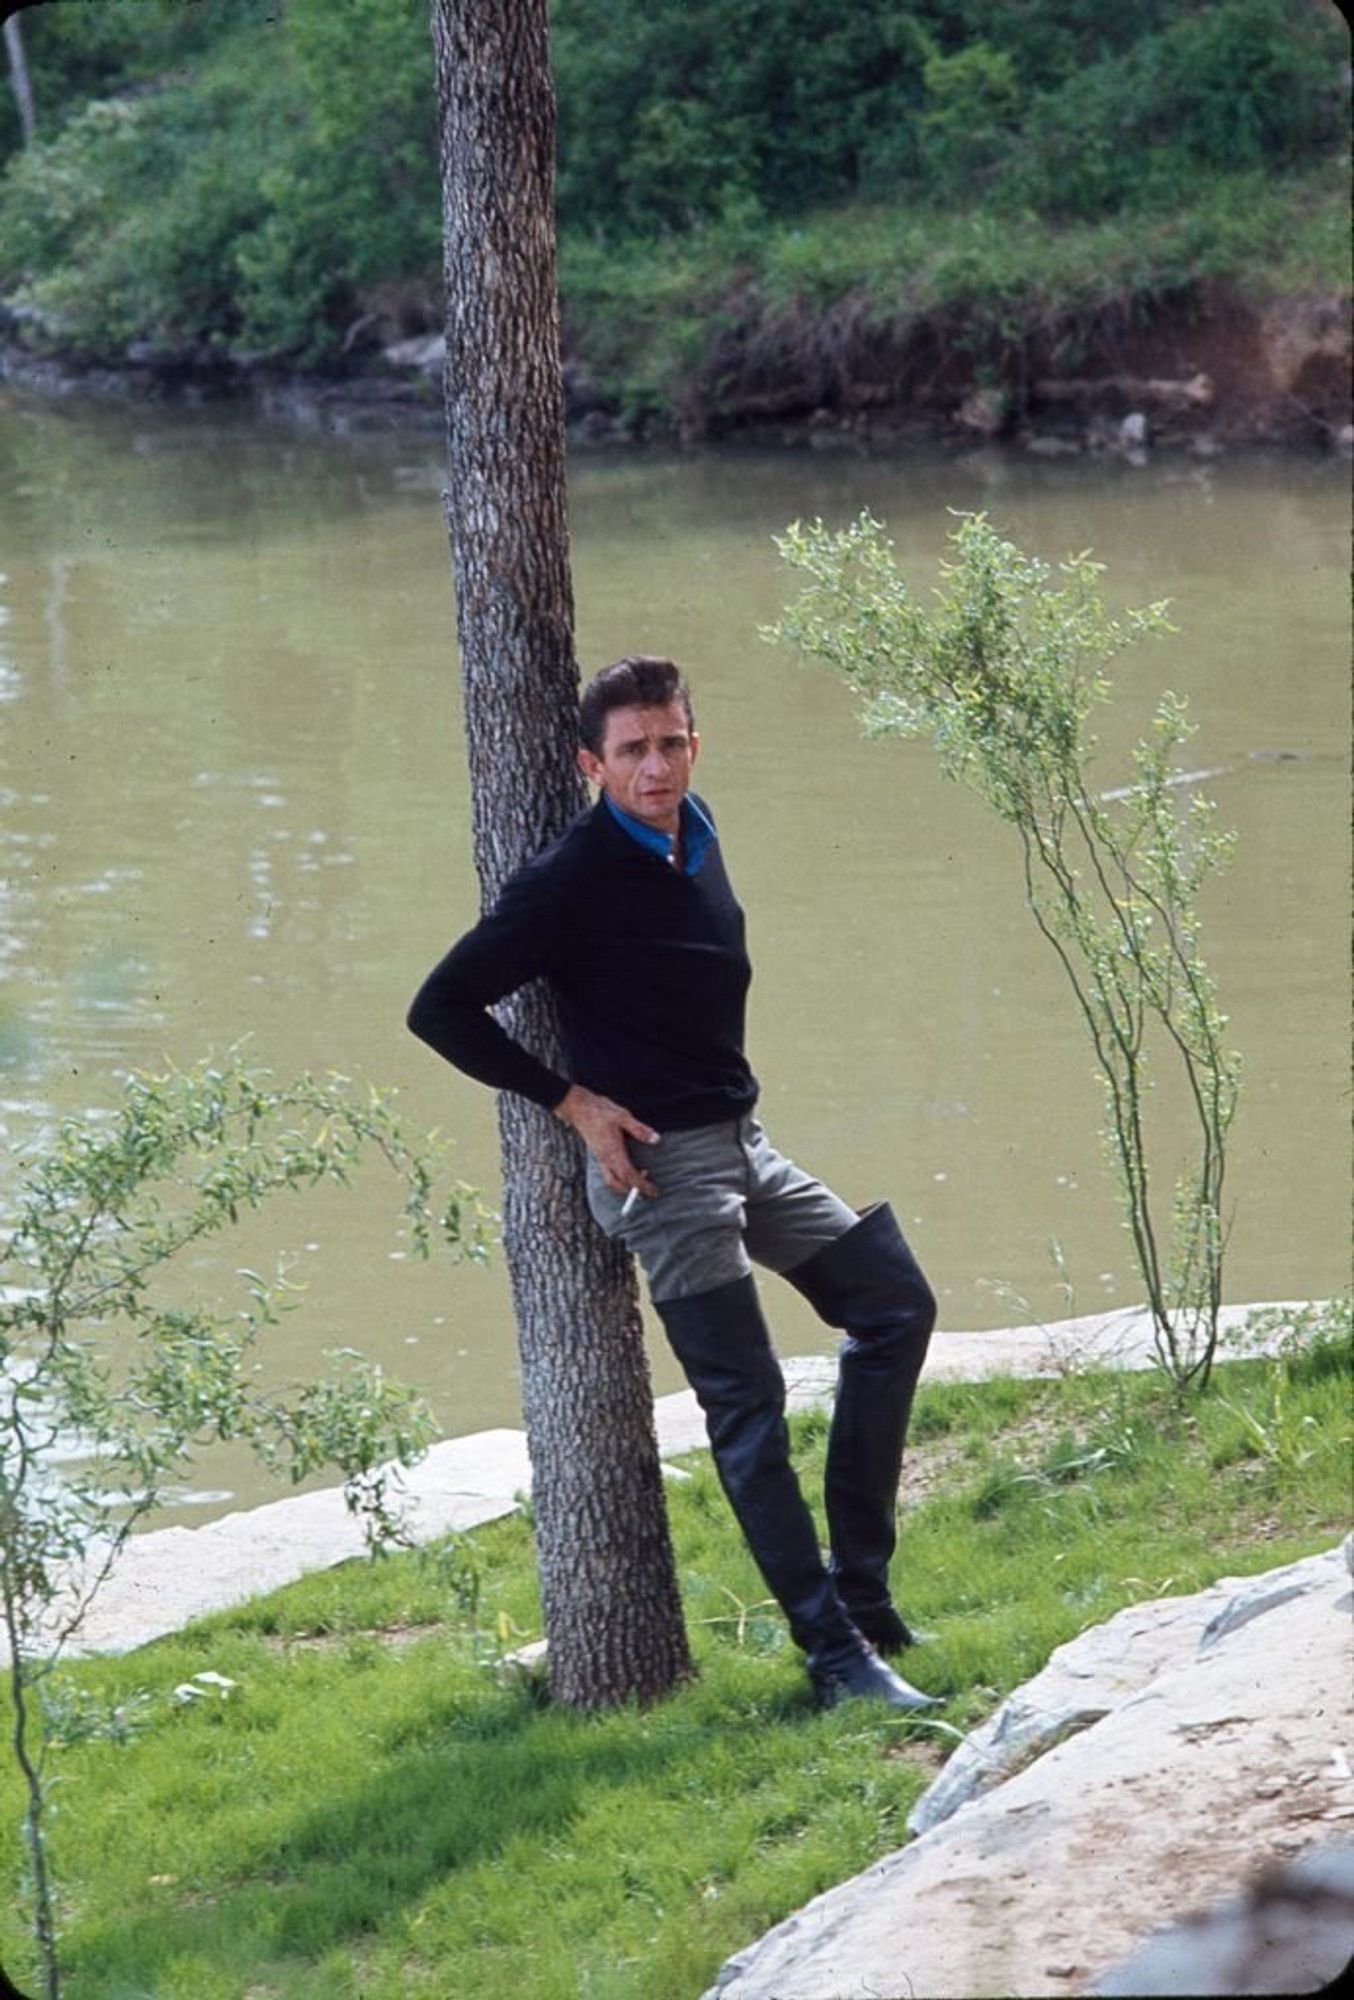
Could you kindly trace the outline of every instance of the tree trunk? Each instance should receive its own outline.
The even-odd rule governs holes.
[[[11,14],[4,21],[4,36],[8,58],[11,83],[18,109],[24,146],[31,144],[35,136],[35,110],[31,83],[26,63],[20,24],[17,14]]]
[[[557,834],[586,802],[575,764],[578,679],[573,650],[553,206],[555,106],[547,53],[546,0],[432,0],[444,197],[450,524],[471,782],[473,851],[486,905],[507,876]],[[585,1708],[666,1693],[690,1671],[655,1440],[651,1390],[630,1259],[603,1239],[586,1209],[579,1142],[557,1118],[507,1094],[500,1099],[505,1243],[517,1323],[552,1695]],[[507,1029],[555,1067],[561,1063],[553,999],[537,985],[504,1005]]]

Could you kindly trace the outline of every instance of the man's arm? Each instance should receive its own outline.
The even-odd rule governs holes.
[[[597,1160],[608,1186],[622,1194],[635,1187],[648,1196],[656,1192],[651,1180],[633,1165],[625,1145],[627,1136],[652,1144],[659,1136],[624,1108],[553,1071],[508,1035],[488,1011],[494,1003],[550,971],[559,901],[526,875],[511,880],[494,909],[454,945],[423,982],[408,1012],[410,1030],[456,1068],[496,1090],[512,1090],[551,1111],[577,1131]]]
[[[535,1058],[499,1025],[487,1008],[539,974],[532,968],[515,977],[496,970],[491,942],[483,937],[484,923],[461,939],[428,975],[411,1004],[406,1021],[411,1031],[453,1066],[495,1090],[511,1090],[551,1110],[569,1093],[569,1081]]]

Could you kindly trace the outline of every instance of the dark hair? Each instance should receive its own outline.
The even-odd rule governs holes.
[[[585,687],[580,703],[579,736],[581,743],[595,755],[600,755],[605,737],[607,715],[615,708],[630,706],[661,707],[680,700],[685,710],[688,730],[695,730],[690,691],[674,661],[659,656],[629,655],[600,670]]]

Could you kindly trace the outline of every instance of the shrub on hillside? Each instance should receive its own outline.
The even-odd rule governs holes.
[[[1338,144],[1344,129],[1346,87],[1343,80],[1345,40],[1339,17],[1323,0],[1296,9],[1290,0],[1222,0],[1222,4],[1178,15],[1123,53],[1078,70],[1057,89],[1036,96],[1003,178],[1003,193],[1013,203],[1056,215],[1090,218],[1142,200],[1163,203],[1189,200],[1203,174],[1298,166]]]
[[[0,183],[0,293],[30,311],[55,341],[112,354],[134,339],[170,347],[204,340],[231,351],[254,347],[318,358],[335,344],[365,289],[437,271],[441,249],[431,57],[424,9],[380,0],[297,0],[270,23],[233,8],[234,32],[216,42],[193,73],[168,72],[157,81],[83,104],[54,134],[12,157]]]
[[[872,0],[848,9],[819,0],[552,0],[552,42],[559,106],[559,215],[565,238],[586,238],[618,266],[643,243],[715,228],[732,251],[716,288],[725,298],[743,268],[747,219],[776,222],[864,196],[911,220],[923,212],[1002,218],[1015,212],[1079,220],[1192,208],[1210,177],[1296,168],[1324,157],[1342,141],[1346,42],[1332,0],[1126,0],[1109,10],[1098,0]],[[232,0],[194,8],[145,5],[38,9],[23,19],[39,105],[39,144],[18,151],[12,118],[0,137],[0,298],[31,309],[59,343],[114,354],[131,339],[286,354],[312,363],[382,332],[373,304],[389,294],[436,297],[441,227],[430,38],[424,0],[290,0],[283,10]],[[87,47],[71,31],[76,15],[92,24]]]

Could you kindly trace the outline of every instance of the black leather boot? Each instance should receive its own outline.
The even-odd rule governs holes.
[[[786,1613],[793,1639],[807,1652],[853,1643],[856,1637],[822,1557],[816,1530],[789,1459],[783,1376],[771,1346],[752,1275],[712,1290],[655,1305],[668,1337],[703,1410],[717,1473],[751,1552],[768,1587]]]
[[[915,1390],[935,1320],[936,1302],[886,1202],[869,1208],[852,1228],[786,1275],[826,1323],[845,1331],[825,1469],[825,1501],[831,1552],[831,1569],[846,1610],[861,1632],[882,1651],[897,1652],[914,1637],[890,1600],[888,1569],[896,1544],[896,1506],[903,1448]]]
[[[865,1699],[883,1703],[896,1711],[916,1713],[942,1705],[941,1698],[926,1695],[899,1676],[859,1634],[852,1645],[820,1649],[809,1655],[808,1666],[818,1705],[831,1708],[844,1699]]]
[[[844,1610],[832,1576],[823,1560],[814,1523],[789,1460],[783,1377],[772,1348],[751,1275],[711,1291],[655,1305],[670,1341],[703,1410],[715,1464],[724,1489],[763,1578],[787,1616],[793,1638],[804,1651],[817,1697],[825,1706],[845,1697],[867,1698],[906,1711],[936,1705],[890,1670],[859,1634]]]

